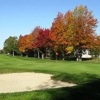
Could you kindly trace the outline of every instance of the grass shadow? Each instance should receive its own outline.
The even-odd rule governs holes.
[[[70,93],[70,98],[69,96],[70,100],[100,100],[100,79],[95,79],[97,80],[94,80],[89,83],[87,83],[81,86],[77,87],[73,89],[72,90]]]
[[[95,75],[91,75],[84,73],[85,74],[81,76],[81,74],[76,77],[75,76],[73,77],[71,77],[72,75],[71,76],[69,74],[63,74],[63,76],[59,76],[59,74],[58,77],[57,77],[58,76],[55,76],[53,77],[58,79],[60,78],[57,78],[60,77],[61,80],[67,81],[65,79],[67,78],[65,77],[69,78],[69,79],[67,79],[68,82],[69,80],[70,82],[70,77],[72,78],[71,79],[72,80],[77,83],[78,83],[78,86],[70,87],[62,88],[55,90],[57,91],[53,90],[47,92],[51,95],[52,99],[50,100],[100,100],[100,79],[99,77]]]
[[[69,88],[69,87],[57,89],[55,90],[47,90],[46,93],[48,93],[50,98],[50,99],[47,100],[100,100],[100,79],[97,80],[95,80],[89,83],[84,84],[84,85],[72,87]],[[43,99],[38,99],[41,100]]]

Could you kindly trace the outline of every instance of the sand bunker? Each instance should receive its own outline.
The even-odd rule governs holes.
[[[29,72],[25,72],[23,73],[18,73],[4,74],[0,74],[0,93],[5,93],[20,92],[26,91],[39,90],[53,88],[68,87],[75,86],[76,84],[64,82],[59,81],[55,81],[51,79],[51,76],[53,75],[40,73]]]

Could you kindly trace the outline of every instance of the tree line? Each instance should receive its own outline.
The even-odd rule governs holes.
[[[12,54],[17,53],[22,55],[38,57],[39,59],[41,56],[42,60],[44,57],[50,57],[53,59],[64,59],[70,55],[75,56],[73,57],[77,57],[80,56],[74,53],[77,51],[77,50],[81,52],[82,52],[82,50],[88,49],[93,53],[96,55],[99,55],[100,51],[100,36],[99,36],[95,33],[97,26],[98,21],[97,20],[92,14],[92,11],[89,11],[87,7],[82,5],[80,6],[75,7],[73,11],[68,11],[64,14],[63,15],[60,11],[57,16],[52,23],[52,25],[50,29],[44,28],[39,27],[41,26],[36,26],[31,33],[24,35],[25,36],[20,35],[19,38],[15,37],[10,37],[4,41],[4,51]]]

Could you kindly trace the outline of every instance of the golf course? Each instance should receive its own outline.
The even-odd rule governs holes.
[[[56,80],[58,80],[66,82],[78,84],[76,86],[70,87],[65,87],[52,89],[36,90],[22,92],[6,93],[0,93],[0,100],[99,100],[100,98],[100,58],[86,61],[67,61],[57,60],[43,59],[39,59],[31,57],[27,57],[13,56],[15,57],[8,55],[0,54],[0,73],[1,75],[5,74],[14,73],[33,72],[39,73],[52,74],[51,79]]]

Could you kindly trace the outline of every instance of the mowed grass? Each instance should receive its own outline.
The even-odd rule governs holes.
[[[86,62],[82,61],[84,62],[70,61],[58,61],[46,59],[43,60],[41,59],[28,58],[24,57],[16,57],[4,55],[0,55],[0,73],[18,72],[25,71],[36,71],[43,72],[54,73],[52,72],[56,73],[54,72],[59,73],[66,73],[73,74],[86,73],[91,74],[100,75],[100,63],[98,62],[99,63],[93,62]]]
[[[24,72],[38,72],[49,73],[54,74],[54,77],[52,77],[53,79],[65,81],[73,82],[78,84],[78,86],[69,88],[65,87],[67,88],[52,89],[46,90],[34,91],[28,92],[16,93],[0,94],[0,100],[100,100],[98,99],[100,96],[100,80],[99,82],[100,76],[100,64],[99,60],[97,61],[84,61],[80,62],[74,61],[58,61],[46,59],[42,60],[43,59],[39,59],[24,57],[15,57],[1,54],[0,57],[0,74],[7,73]],[[91,91],[93,92],[90,92]],[[78,95],[79,94],[81,95]]]

